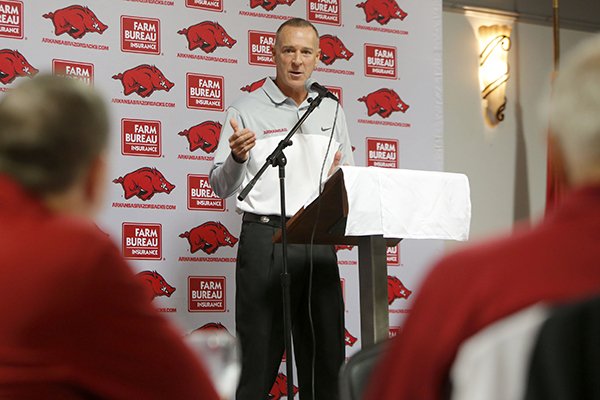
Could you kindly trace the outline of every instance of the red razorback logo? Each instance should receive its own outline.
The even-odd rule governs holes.
[[[152,300],[156,297],[161,296],[165,296],[170,297],[176,289],[167,283],[163,276],[156,271],[143,271],[135,275],[145,286],[148,290],[147,291],[150,298]]]
[[[283,395],[289,399],[287,387],[287,377],[284,373],[279,373],[276,378],[274,383],[269,393],[268,398],[270,400],[279,400]],[[290,397],[293,398],[298,392],[298,387],[294,385],[293,388],[294,396]]]
[[[263,78],[261,79],[256,81],[252,83],[241,88],[239,89],[242,91],[248,92],[252,92],[262,87],[265,82],[267,78]]]
[[[22,77],[27,76],[31,77],[38,73],[38,69],[31,66],[24,56],[18,50],[1,49],[0,52],[0,82],[3,84],[8,84],[14,81],[18,77]]]
[[[392,303],[396,298],[406,299],[413,293],[409,289],[405,287],[403,283],[395,276],[387,276],[387,287],[388,301],[388,305]]]
[[[338,59],[343,59],[348,60],[354,55],[351,51],[347,49],[343,42],[337,37],[329,34],[325,34],[320,37],[319,42],[319,46],[321,50],[321,54],[320,59],[325,65],[330,65]]]
[[[224,331],[228,333],[230,333],[228,329],[221,323],[209,322],[211,323],[207,323],[200,327],[193,330],[192,333],[194,332],[201,331]]]
[[[357,340],[357,338],[352,335],[346,328],[345,330],[345,345],[352,347],[356,342]]]
[[[206,121],[194,126],[193,126],[178,133],[178,135],[187,137],[190,146],[190,150],[194,151],[200,148],[207,153],[211,153],[215,151],[218,145],[222,126],[219,122],[213,121]]]
[[[364,2],[357,4],[356,7],[363,8],[367,22],[375,20],[382,25],[387,24],[392,19],[397,19],[404,20],[408,14],[400,8],[395,0],[368,0]]]
[[[266,10],[268,11],[272,11],[276,6],[281,5],[289,5],[293,4],[295,0],[250,0],[250,7],[253,8],[260,6]]]
[[[43,15],[44,18],[52,19],[55,29],[55,35],[60,35],[66,33],[75,39],[80,39],[88,32],[97,32],[101,34],[109,27],[99,20],[92,10],[87,7],[76,5],[72,5]]]
[[[179,237],[187,239],[190,246],[191,253],[195,253],[199,250],[203,251],[207,254],[213,254],[222,246],[226,246],[233,247],[239,240],[231,234],[226,227],[219,222],[209,221],[179,235]]]
[[[335,245],[334,247],[336,252],[342,250],[350,250],[355,246],[351,245]]]
[[[404,102],[394,90],[386,88],[382,88],[358,99],[358,101],[364,102],[367,107],[368,116],[371,116],[376,113],[384,118],[388,118],[392,112],[398,111],[405,112],[410,106]]]
[[[124,195],[126,199],[136,196],[140,199],[145,201],[151,199],[155,193],[165,193],[169,194],[176,186],[167,181],[161,172],[155,168],[146,167],[142,167],[121,177],[113,180],[113,183],[121,184],[124,191]]]
[[[148,97],[156,90],[164,90],[168,92],[174,85],[174,83],[170,82],[155,65],[142,64],[138,66],[112,76],[113,79],[122,81],[125,96],[135,92],[142,97]]]
[[[205,53],[212,53],[216,48],[225,46],[231,48],[238,42],[226,33],[224,28],[218,22],[205,21],[180,30],[177,33],[181,34],[186,36],[189,50],[193,50],[200,47]]]
[[[195,329],[191,332],[190,331],[190,335],[192,335],[197,332],[223,332],[233,337],[233,336],[225,326],[221,323],[209,322],[211,323],[207,323],[200,327]]]

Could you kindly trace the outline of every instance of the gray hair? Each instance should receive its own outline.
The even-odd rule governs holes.
[[[586,171],[591,168],[600,166],[600,34],[586,40],[574,49],[565,60],[554,83],[552,97],[549,108],[549,122],[551,131],[558,141],[564,153],[568,168]]]
[[[48,75],[40,75],[24,81],[0,99],[0,172],[9,175],[27,189],[40,195],[59,193],[71,187],[90,164],[107,146],[109,125],[106,105],[98,93],[80,81]]]
[[[292,18],[287,20],[279,26],[276,32],[276,42],[280,36],[281,32],[285,27],[306,28],[311,28],[314,32],[318,42],[319,38],[319,34],[317,28],[310,22],[304,19],[300,18]]]

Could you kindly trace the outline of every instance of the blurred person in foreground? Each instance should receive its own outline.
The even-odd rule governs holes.
[[[571,302],[600,293],[600,143],[600,35],[581,44],[565,62],[555,82],[549,108],[549,132],[564,162],[570,192],[560,205],[534,228],[519,228],[512,235],[465,249],[442,259],[432,270],[424,282],[401,334],[390,343],[390,347],[373,373],[366,396],[370,400],[404,399],[411,400],[447,399],[450,393],[449,372],[460,344],[490,324],[538,302],[557,303]]]
[[[3,284],[3,300],[0,304],[0,398],[21,399],[218,399],[216,393],[203,368],[176,331],[152,306],[145,291],[108,237],[93,224],[91,218],[101,203],[105,179],[105,153],[108,139],[109,123],[105,106],[99,95],[77,80],[41,75],[10,90],[0,100],[0,280]]]

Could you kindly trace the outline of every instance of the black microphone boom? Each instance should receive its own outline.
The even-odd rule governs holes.
[[[308,91],[312,91],[317,92],[319,96],[324,97],[329,97],[337,102],[340,100],[325,87],[321,85],[312,78],[310,78],[306,80],[305,85],[305,89]]]

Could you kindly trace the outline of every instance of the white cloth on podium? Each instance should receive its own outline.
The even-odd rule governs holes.
[[[383,168],[342,166],[343,178],[348,198],[349,210],[346,225],[345,236],[382,235],[386,238],[467,240],[469,235],[471,212],[470,194],[468,178],[464,174],[442,172]]]

